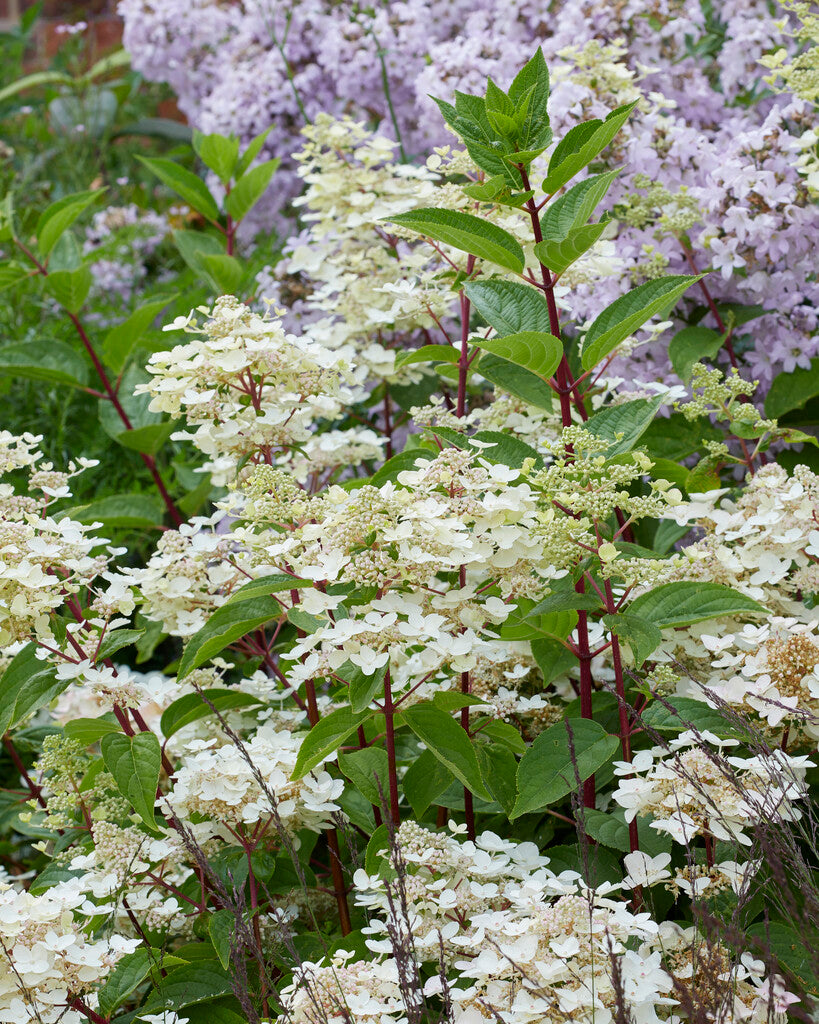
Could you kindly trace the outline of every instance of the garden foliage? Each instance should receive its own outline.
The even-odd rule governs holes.
[[[533,1022],[757,1022],[807,1017],[819,996],[816,765],[819,730],[819,480],[807,421],[779,422],[770,404],[811,395],[774,381],[764,410],[731,342],[760,309],[713,296],[721,275],[693,257],[689,199],[652,193],[642,228],[663,222],[689,267],[659,263],[624,289],[601,286],[621,243],[623,142],[648,113],[638,92],[588,118],[557,104],[541,48],[511,75],[436,100],[455,140],[410,163],[395,142],[348,115],[316,114],[293,153],[301,228],[271,272],[264,239],[251,252],[243,232],[279,171],[266,129],[251,139],[193,130],[192,151],[142,155],[138,171],[174,197],[176,225],[138,204],[115,211],[95,187],[63,194],[39,210],[11,191],[3,202],[1,275],[13,300],[65,326],[54,340],[27,335],[0,346],[2,373],[82,403],[90,446],[114,446],[131,489],[107,487],[93,449],[55,464],[47,419],[35,430],[0,430],[0,718],[8,786],[0,795],[6,872],[0,892],[0,1020],[105,1024]],[[677,380],[615,377],[615,362],[647,340],[664,346],[676,321],[670,352]],[[106,263],[141,267],[112,298]],[[778,118],[809,110],[808,98],[769,105]],[[775,61],[792,88],[804,65]]]

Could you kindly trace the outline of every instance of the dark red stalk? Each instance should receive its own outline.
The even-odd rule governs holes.
[[[383,709],[385,720],[385,737],[388,762],[390,814],[393,827],[397,828],[400,823],[400,817],[398,783],[394,725],[395,706],[393,701],[390,671],[387,667],[384,683],[384,698]]]
[[[23,779],[31,795],[44,810],[47,806],[46,802],[43,797],[41,788],[32,780],[27,771],[11,738],[7,734],[3,736],[3,744],[9,755],[15,768]]]
[[[81,342],[92,363],[105,392],[105,396],[112,404],[126,430],[133,429],[130,419],[119,401],[116,390],[112,385],[102,364],[98,357],[86,332],[76,314],[67,311],[68,317],[77,332]],[[177,509],[167,490],[152,456],[139,452],[140,457],[148,470],[161,496],[171,520],[177,527],[183,523],[184,519]],[[16,239],[16,243],[21,250],[34,265],[41,276],[48,277],[48,270],[23,243]]]

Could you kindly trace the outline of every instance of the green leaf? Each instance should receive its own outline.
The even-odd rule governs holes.
[[[141,732],[133,736],[121,734],[109,734],[102,737],[100,744],[101,753],[106,767],[113,777],[119,791],[126,798],[143,821],[151,830],[158,831],[154,815],[154,808],[161,766],[161,754],[159,741],[155,734],[150,732]]]
[[[578,619],[576,611],[570,609],[556,610],[546,613],[534,613],[534,603],[521,598],[517,603],[517,607],[508,616],[500,628],[500,635],[506,640],[531,640],[541,638],[564,640],[575,627]]]
[[[260,153],[263,146],[272,129],[271,126],[253,138],[239,159],[236,169],[236,175],[241,177]]]
[[[636,667],[640,668],[649,656],[655,651],[662,641],[662,634],[657,625],[647,619],[633,614],[620,612],[616,614],[605,615],[602,620],[608,628],[630,647],[634,658]]]
[[[111,528],[151,529],[161,523],[163,518],[163,511],[158,501],[151,496],[142,494],[112,495],[87,504],[66,510],[66,515],[77,521],[85,524],[99,521]]]
[[[209,276],[216,285],[219,292],[225,294],[234,294],[239,291],[240,285],[244,277],[245,271],[240,261],[236,257],[221,253],[215,254],[201,254],[201,262],[207,270]]]
[[[178,428],[175,421],[168,420],[160,423],[152,424],[130,430],[122,431],[116,435],[115,440],[124,447],[146,454],[154,455],[163,448],[173,432]]]
[[[578,663],[575,655],[558,640],[543,637],[539,637],[530,641],[532,653],[542,673],[544,687],[549,685],[553,680],[568,673]]]
[[[43,256],[48,256],[63,233],[82,213],[89,206],[102,194],[104,190],[92,190],[68,195],[47,207],[40,216],[35,231],[39,253]]]
[[[272,595],[243,601],[237,604],[227,604],[217,609],[204,626],[188,641],[179,664],[178,677],[180,681],[197,668],[212,658],[226,647],[281,614],[281,605]]]
[[[83,718],[75,719],[66,723],[64,727],[65,736],[80,743],[85,747],[91,746],[99,741],[103,736],[121,732],[121,726],[115,721],[103,717],[95,719]]]
[[[450,428],[436,426],[430,430],[435,435],[464,450],[478,450],[481,457],[492,463],[506,465],[512,468],[520,468],[526,459],[533,459],[535,467],[540,467],[544,464],[541,456],[532,448],[517,437],[497,431],[479,431],[474,436],[474,440],[490,445],[490,447],[477,446],[470,443],[471,439]]]
[[[13,376],[82,388],[87,384],[87,361],[70,346],[62,342],[39,339],[32,340],[0,347],[0,376]]]
[[[398,224],[424,236],[444,243],[513,271],[520,272],[524,269],[525,259],[521,246],[513,236],[499,227],[478,217],[458,211],[432,208],[422,208],[389,218],[390,222]]]
[[[75,314],[81,309],[89,293],[92,282],[92,274],[88,265],[84,264],[74,271],[65,270],[57,271],[49,274],[44,281],[45,290],[50,295],[64,308],[70,313]]]
[[[529,371],[546,380],[554,373],[563,356],[563,346],[560,340],[548,333],[527,331],[477,342],[478,347]]]
[[[479,201],[490,202],[500,195],[508,189],[508,183],[504,174],[491,176],[482,182],[475,183],[468,185],[462,186],[463,192],[469,197]]]
[[[606,813],[593,809],[584,809],[583,814],[583,825],[589,836],[597,842],[624,853],[631,852],[628,824],[619,812]],[[637,821],[639,845],[641,850],[653,857],[671,851],[671,837],[666,833],[660,833],[651,827],[649,817],[639,817]]]
[[[185,694],[167,707],[161,716],[160,727],[163,736],[167,739],[187,725],[215,713],[214,709],[221,713],[245,707],[257,706],[263,703],[261,699],[240,691],[221,688],[210,688],[202,691],[202,695],[198,692]]]
[[[221,966],[217,960],[209,961],[204,960],[171,970],[157,987],[155,994],[141,1009],[146,1013],[165,1007],[177,1010],[198,1003],[206,1002],[232,992],[232,981],[230,976],[221,970]]]
[[[529,331],[548,332],[550,324],[548,304],[544,296],[534,288],[523,283],[497,280],[467,282],[464,290],[470,301],[486,322],[493,327],[499,336],[507,336]]]
[[[214,172],[223,184],[227,184],[231,180],[238,160],[239,148],[239,139],[235,136],[225,136],[217,134],[206,134],[194,129],[192,138],[193,148],[205,165]]]
[[[376,695],[383,694],[384,682],[388,665],[383,666],[368,674],[348,660],[337,670],[337,674],[349,684],[348,697],[352,711],[358,713],[366,711]]]
[[[539,261],[554,273],[560,275],[596,243],[606,226],[606,221],[601,221],[595,224],[584,225],[572,230],[567,237],[561,240],[545,240],[535,245],[534,250]]]
[[[169,296],[145,304],[139,307],[122,322],[109,330],[102,344],[102,353],[106,362],[116,373],[120,373],[125,365],[134,347],[159,314],[177,296]]]
[[[257,165],[245,173],[236,183],[225,200],[225,208],[228,214],[237,222],[242,220],[262,196],[268,187],[271,179],[280,163],[280,159],[276,158]]]
[[[119,650],[136,642],[145,633],[144,629],[117,629],[106,632],[100,644],[94,660],[98,663],[106,660]]]
[[[457,363],[459,359],[459,352],[457,348],[451,345],[427,345],[420,348],[399,353],[395,361],[396,369],[412,364],[441,361],[449,363]]]
[[[545,194],[553,194],[591,162],[602,150],[606,148],[625,123],[636,105],[636,101],[613,110],[603,121],[597,119],[579,124],[571,128],[555,149],[550,160],[548,174],[541,185]]]
[[[412,471],[416,470],[415,462],[420,461],[431,461],[434,457],[432,453],[426,449],[412,448],[401,452],[389,459],[374,473],[369,482],[373,486],[378,487],[387,482],[395,482],[400,473],[408,470]]]
[[[585,225],[619,173],[620,168],[609,172],[589,177],[574,186],[564,194],[552,200],[548,205],[541,219],[541,230],[544,240],[564,240],[573,230]]]
[[[601,601],[591,593],[579,593],[572,588],[568,587],[554,592],[538,603],[528,612],[526,617],[539,616],[558,611],[576,610],[598,611],[601,607]]]
[[[113,1012],[145,979],[154,965],[160,966],[160,958],[147,948],[141,947],[121,957],[106,977],[105,983],[98,992],[99,1010],[107,1019]]]
[[[682,381],[689,381],[694,364],[704,358],[713,360],[724,344],[725,336],[709,328],[695,326],[683,328],[672,339],[669,344],[669,357],[675,371]]]
[[[452,773],[430,750],[426,748],[413,760],[402,781],[402,789],[416,817],[420,818],[437,798],[448,789],[455,779]]]
[[[225,255],[225,243],[214,235],[203,231],[185,230],[178,230],[173,233],[173,241],[186,264],[200,277],[209,282],[218,290],[218,286],[211,276],[204,258],[210,255]]]
[[[617,299],[596,318],[587,331],[583,341],[581,358],[583,369],[592,369],[625,339],[642,326],[652,317],[675,303],[686,290],[704,276],[672,275],[643,283]]]
[[[701,732],[708,731],[724,736],[736,732],[736,726],[717,709],[710,708],[706,703],[693,698],[672,697],[653,701],[640,717],[646,728],[659,732],[679,733],[691,729]]]
[[[773,380],[765,400],[764,408],[766,416],[770,418],[778,418],[790,411],[802,407],[811,399],[819,394],[819,356],[811,360],[809,368],[798,367],[792,371],[778,374]]]
[[[303,740],[291,779],[298,780],[329,758],[372,714],[368,710],[355,715],[347,708],[340,708],[323,717],[310,731]]]
[[[175,192],[196,211],[212,222],[218,221],[219,212],[216,201],[203,181],[196,175],[170,160],[162,158],[139,157],[140,162],[166,185]]]
[[[623,404],[605,408],[591,417],[584,425],[585,429],[594,435],[610,442],[610,447],[604,452],[607,459],[631,451],[651,424],[663,400],[662,395],[652,399],[638,399]]]
[[[517,793],[516,786],[517,759],[508,748],[500,744],[476,744],[475,749],[481,769],[483,780],[492,797],[499,803],[507,817],[511,815],[516,802]]]
[[[220,963],[225,970],[229,970],[231,963],[231,949],[235,942],[236,920],[232,911],[225,908],[208,915],[208,933]]]
[[[754,949],[773,954],[787,973],[795,977],[800,985],[814,996],[819,995],[819,978],[817,974],[815,952],[819,939],[815,931],[810,935],[805,935],[806,927],[805,921],[801,921],[799,930],[778,921],[761,921],[749,926],[747,934],[754,942]]]
[[[613,756],[619,745],[619,738],[608,734],[597,722],[583,719],[571,719],[555,724],[539,735],[523,757],[518,767],[518,798],[511,816],[513,820],[524,814],[539,810],[559,800],[578,788],[579,784],[592,775]]]
[[[33,272],[31,268],[13,260],[7,260],[0,263],[0,291],[7,289],[12,287],[21,281],[33,276]]]
[[[475,751],[466,731],[446,712],[427,702],[421,702],[410,707],[402,714],[405,722],[415,734],[466,788],[483,799],[491,799],[482,779]]]
[[[525,402],[537,408],[551,411],[553,407],[553,394],[551,388],[537,375],[524,368],[485,351],[477,365],[478,372],[487,380]]]
[[[281,573],[274,573],[250,581],[232,592],[225,605],[238,604],[253,598],[269,596],[274,593],[296,589],[303,586],[312,586],[311,581]]]
[[[505,746],[514,753],[523,754],[526,749],[526,745],[518,730],[510,723],[495,719],[491,719],[481,726],[481,733],[483,737],[491,739]]]
[[[62,72],[49,70],[36,72],[16,79],[0,90],[0,103],[7,99],[31,88],[36,88],[46,85],[64,85],[69,86],[73,85],[72,77]],[[35,9],[34,14],[39,14],[39,9]]]
[[[551,141],[551,130],[549,126],[548,105],[550,86],[548,68],[540,46],[533,56],[517,74],[509,89],[508,96],[516,108],[525,107],[524,120],[518,124],[518,144],[526,148],[545,147]]]
[[[717,617],[758,613],[766,614],[767,610],[756,601],[725,585],[695,581],[681,581],[663,584],[639,596],[626,607],[627,614],[641,617],[661,629],[687,626],[697,622]]]
[[[55,667],[48,662],[37,659],[36,654],[37,648],[35,644],[27,644],[11,661],[0,678],[0,736],[12,729],[30,715],[45,706],[66,689],[70,680],[57,680]]]
[[[389,780],[388,759],[386,751],[379,747],[367,747],[350,753],[338,753],[338,765],[343,773],[365,798],[369,803],[377,807],[389,801]]]

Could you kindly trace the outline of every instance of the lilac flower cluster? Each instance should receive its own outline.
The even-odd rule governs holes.
[[[430,95],[451,99],[455,89],[474,92],[489,74],[502,84],[510,80],[522,56],[541,44],[554,77],[551,107],[556,135],[579,117],[594,117],[640,94],[643,98],[610,161],[627,165],[610,197],[617,216],[617,264],[610,276],[578,290],[569,313],[584,320],[640,281],[660,273],[713,269],[708,285],[716,301],[762,306],[769,312],[741,329],[748,370],[766,385],[778,371],[806,365],[819,351],[816,335],[817,284],[809,250],[819,215],[799,160],[811,129],[813,107],[790,94],[773,95],[764,83],[763,55],[795,46],[781,12],[772,13],[766,0],[723,0],[716,9],[720,22],[707,22],[701,0],[558,0],[525,0],[513,10],[495,0],[416,0],[380,4],[365,13],[357,4],[309,0],[283,5],[267,0],[246,0],[241,6],[213,0],[120,1],[127,45],[136,67],[149,78],[167,80],[176,89],[182,110],[198,128],[250,137],[273,123],[267,146],[279,156],[300,148],[296,133],[320,112],[347,113],[377,123],[382,134],[398,134],[409,159],[450,140]],[[619,362],[618,370],[629,377],[656,378],[669,374],[666,340]],[[258,212],[269,224],[299,188],[293,164],[276,177],[275,192]],[[634,179],[639,172],[662,188],[641,192]],[[674,217],[680,197],[688,217]]]

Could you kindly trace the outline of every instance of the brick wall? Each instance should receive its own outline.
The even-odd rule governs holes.
[[[48,62],[64,43],[66,37],[56,31],[59,25],[84,21],[89,25],[85,33],[89,49],[89,58],[91,63],[121,44],[122,24],[116,13],[117,0],[44,0],[34,36],[34,43],[29,60],[30,67],[35,68]],[[0,29],[17,21],[21,12],[34,5],[34,0],[0,0]]]

